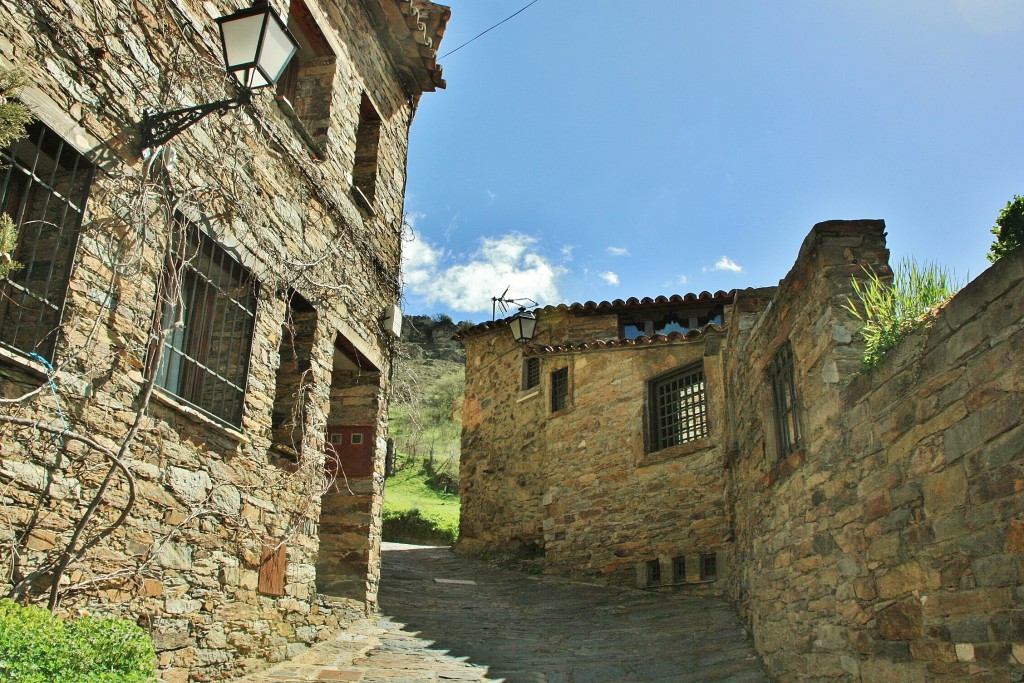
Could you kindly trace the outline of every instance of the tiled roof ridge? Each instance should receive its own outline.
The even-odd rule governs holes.
[[[575,312],[583,311],[587,312],[614,309],[645,306],[707,302],[711,302],[734,299],[735,290],[726,291],[718,290],[713,294],[707,291],[703,291],[699,293],[675,294],[667,296],[661,295],[654,297],[616,299],[610,302],[606,300],[599,302],[589,301],[580,303],[549,305],[535,310],[547,312],[568,310]]]
[[[672,332],[668,334],[657,334],[650,337],[642,336],[631,339],[598,339],[572,344],[547,345],[541,344],[528,344],[523,347],[524,356],[546,355],[548,354],[639,347],[682,341],[691,341],[701,337],[709,330],[724,334],[726,327],[712,323],[708,323],[702,327],[692,329],[685,333],[679,332]]]
[[[718,290],[714,293],[703,291],[699,293],[675,294],[666,296],[620,299],[598,302],[590,301],[579,303],[549,305],[533,309],[534,314],[570,311],[575,313],[608,312],[625,309],[672,304],[685,304],[707,302],[715,302],[732,303],[737,292],[746,290],[733,289],[729,291]],[[507,326],[511,317],[480,323],[454,336],[453,339],[460,340],[498,328]]]
[[[384,15],[392,24],[403,25],[408,32],[411,43],[399,37],[399,44],[394,48],[411,64],[419,64],[424,70],[426,80],[416,77],[419,87],[424,91],[432,91],[437,88],[445,88],[446,84],[443,75],[443,67],[437,63],[439,46],[444,35],[451,12],[449,7],[435,3],[430,0],[377,0],[382,4],[390,4],[392,9],[385,11]]]

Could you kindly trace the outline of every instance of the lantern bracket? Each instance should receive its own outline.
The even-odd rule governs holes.
[[[250,103],[252,99],[252,92],[246,88],[238,97],[190,107],[159,113],[148,110],[144,112],[141,124],[141,151],[164,144],[208,115],[215,112],[224,113]]]

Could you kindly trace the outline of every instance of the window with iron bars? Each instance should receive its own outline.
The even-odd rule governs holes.
[[[10,215],[18,232],[18,241],[11,258],[22,266],[0,281],[0,345],[28,354],[33,352],[52,362],[60,326],[67,289],[86,204],[94,172],[94,165],[43,123],[33,123],[27,129],[27,135],[0,152],[0,212]]]
[[[790,344],[786,343],[775,355],[768,367],[769,382],[772,388],[773,403],[779,458],[784,458],[800,447],[800,433],[797,415],[797,406],[794,376],[794,360]]]
[[[714,553],[702,553],[700,556],[700,579],[703,581],[715,580],[718,576],[717,561],[717,555]]]
[[[703,371],[701,366],[693,366],[680,371],[672,373],[650,382],[650,451],[656,451],[708,437],[707,401]]]
[[[661,584],[661,570],[660,561],[656,559],[646,561],[647,583],[649,585]]]
[[[156,385],[221,422],[233,427],[241,425],[255,319],[258,285],[246,268],[195,225],[179,216],[180,236],[165,270],[161,319],[162,353],[156,371]]]
[[[551,412],[556,412],[567,408],[568,404],[568,368],[562,368],[551,373]]]
[[[540,359],[536,357],[531,357],[524,360],[523,366],[522,389],[528,390],[540,385]]]

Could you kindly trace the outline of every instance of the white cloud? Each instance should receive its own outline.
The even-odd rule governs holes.
[[[602,272],[599,276],[603,280],[609,285],[616,286],[620,284],[620,280],[618,275],[611,271]]]
[[[991,35],[1011,33],[1019,28],[1024,22],[1024,5],[1017,0],[950,0],[954,10],[978,32]]]
[[[452,311],[467,312],[491,311],[492,297],[501,295],[507,288],[509,298],[531,298],[542,305],[559,303],[557,279],[566,273],[565,269],[554,265],[536,250],[538,238],[519,233],[483,238],[478,249],[470,255],[462,257],[465,262],[448,265],[442,263],[451,256],[440,249],[433,247],[412,230],[412,241],[407,242],[403,263],[403,281],[409,291],[421,297],[429,304],[442,303]]]
[[[564,245],[561,249],[561,253],[563,260],[567,261],[571,261],[573,260],[575,245]]]
[[[713,267],[702,267],[703,272],[716,271],[742,272],[743,268],[727,256],[723,256],[715,263]]]
[[[628,249],[621,247],[617,247],[611,246],[607,248],[609,255],[618,257],[621,256],[629,256],[630,254]]]
[[[433,248],[414,228],[415,220],[415,215],[409,214],[403,237],[402,266],[403,278],[405,286],[415,290],[429,282],[440,261],[444,254],[442,250]]]
[[[680,275],[677,280],[678,285],[686,285],[689,281],[688,277],[685,275]]]

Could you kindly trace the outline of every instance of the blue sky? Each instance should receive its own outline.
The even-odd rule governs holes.
[[[886,220],[893,263],[906,256],[947,265],[962,278],[983,271],[994,218],[1013,194],[1024,194],[1024,3],[1020,0],[704,0],[634,0],[541,0],[513,19],[443,60],[448,90],[425,94],[412,128],[406,208],[410,228],[404,247],[405,313],[447,313],[457,320],[490,320],[492,295],[530,297],[542,305],[772,285],[786,274],[812,224],[828,219],[881,218]],[[442,55],[524,6],[528,0],[452,0],[452,17],[441,51]]]

